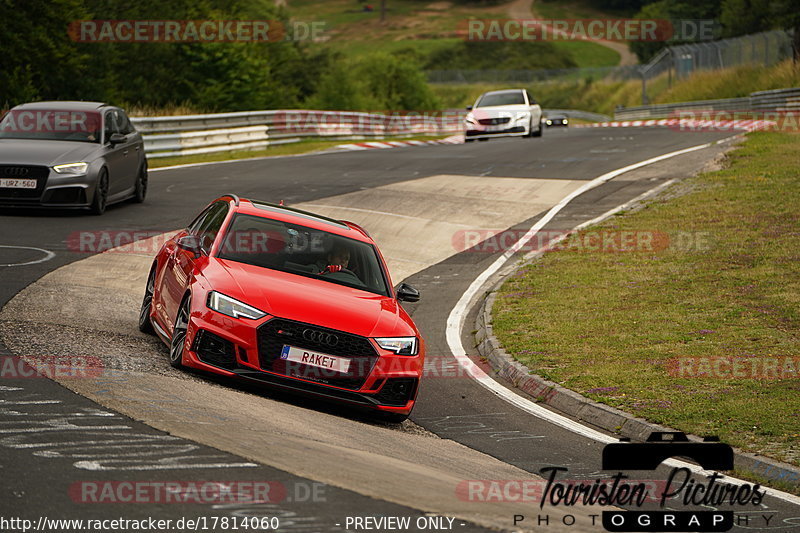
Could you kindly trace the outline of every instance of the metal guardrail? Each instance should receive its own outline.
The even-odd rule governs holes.
[[[335,140],[379,139],[389,136],[441,135],[462,132],[464,111],[456,110],[425,114],[411,112],[393,115],[372,113],[301,110],[272,110],[246,112],[156,117],[132,117],[131,121],[143,135],[146,152],[149,158],[154,158],[219,152],[223,151],[264,149],[268,146],[298,142],[308,138]]]
[[[298,142],[304,139],[349,140],[380,139],[390,136],[442,135],[463,133],[463,120],[466,110],[450,110],[428,114],[409,112],[391,115],[375,113],[302,110],[271,110],[261,111],[192,115],[148,117],[132,117],[131,121],[142,134],[148,158],[154,158],[200,154],[239,150],[257,150],[276,145]],[[544,109],[542,114],[563,114],[569,117],[592,121],[602,121],[610,119],[605,115],[570,109]]]
[[[779,112],[788,111],[800,112],[800,88],[790,88],[767,91],[752,92],[749,97],[697,101],[622,108],[615,111],[614,116],[615,120],[635,120],[667,117],[680,111],[688,110],[727,111],[775,111]]]

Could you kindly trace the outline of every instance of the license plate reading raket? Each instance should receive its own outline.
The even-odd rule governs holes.
[[[300,348],[284,345],[281,354],[281,359],[321,368],[332,370],[339,372],[346,373],[350,370],[351,359],[344,358]]]
[[[34,179],[20,179],[4,178],[0,178],[0,188],[11,188],[34,189],[37,187],[37,181]]]

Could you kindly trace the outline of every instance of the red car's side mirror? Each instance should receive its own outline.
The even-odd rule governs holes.
[[[192,235],[185,235],[177,240],[176,244],[180,249],[191,252],[197,259],[201,254],[201,250],[199,240],[196,236]]]

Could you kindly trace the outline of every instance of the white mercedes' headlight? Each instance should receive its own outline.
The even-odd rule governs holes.
[[[236,318],[245,318],[255,320],[265,317],[266,313],[256,308],[243,303],[237,300],[215,291],[209,293],[207,301],[207,307],[222,314]]]
[[[465,120],[465,122],[472,124],[476,124],[476,122],[473,115],[470,113],[471,114],[467,114],[464,120]]]
[[[56,165],[52,167],[55,172],[61,174],[68,174],[81,175],[86,173],[88,169],[88,163],[84,162],[75,162],[77,163],[72,163]]]
[[[520,121],[525,121],[530,119],[530,113],[528,112],[521,112],[516,115],[515,120],[515,121],[519,122]]]
[[[418,349],[418,341],[417,337],[393,337],[391,338],[375,338],[375,340],[379,346],[383,349],[391,351],[399,355],[408,355],[410,356],[417,355]]]

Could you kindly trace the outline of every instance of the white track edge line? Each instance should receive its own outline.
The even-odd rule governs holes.
[[[518,242],[499,257],[473,281],[455,305],[447,319],[446,336],[448,347],[453,355],[467,374],[485,388],[509,403],[530,414],[569,431],[602,443],[618,442],[617,438],[611,437],[564,416],[549,410],[515,393],[491,378],[469,359],[461,342],[461,333],[464,320],[469,310],[471,302],[489,278],[502,268],[507,261],[533,238],[537,232],[570,202],[579,195],[600,185],[624,173],[667,159],[709,147],[721,141],[703,144],[654,157],[607,173],[595,178],[565,197],[532,226]],[[800,497],[775,489],[763,487],[765,494],[796,505],[800,505]],[[713,473],[695,465],[670,458],[664,463],[673,467],[683,467],[699,475],[709,475]],[[602,218],[610,216],[634,202],[630,201],[623,204],[590,221],[583,223],[580,227],[599,222]],[[724,480],[733,485],[741,485],[749,482],[730,476],[724,476]],[[658,186],[665,187],[666,183]]]

